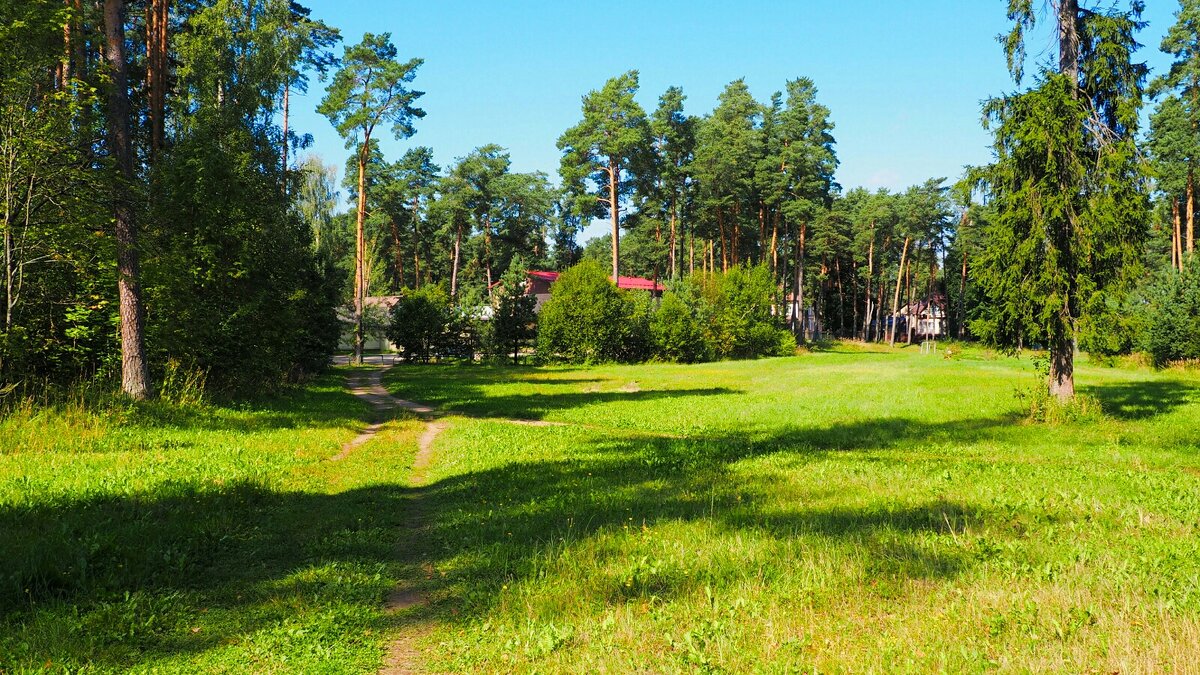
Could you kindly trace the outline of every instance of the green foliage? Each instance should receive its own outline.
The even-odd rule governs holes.
[[[649,135],[649,124],[645,112],[634,98],[638,90],[638,71],[630,71],[608,80],[600,90],[592,91],[583,97],[582,106],[583,119],[576,125],[564,132],[556,144],[562,152],[560,175],[570,202],[570,211],[578,215],[600,217],[611,215],[620,208],[620,204],[610,204],[609,184],[615,181],[618,203],[630,194],[634,186],[632,181],[626,180],[633,169],[641,164]]]
[[[1076,94],[1076,85],[1064,75],[1047,74],[1037,89],[991,101],[986,109],[996,128],[996,163],[980,174],[995,203],[995,214],[985,226],[985,246],[976,267],[987,300],[980,316],[971,324],[972,332],[996,345],[1015,346],[1025,337],[1057,349],[1068,349],[1080,317],[1088,307],[1099,307],[1091,298],[1126,280],[1126,268],[1135,263],[1139,243],[1143,240],[1146,205],[1131,129],[1137,120],[1124,119],[1119,136],[1096,144],[1081,131],[1087,129],[1092,112]]]
[[[453,317],[449,297],[444,290],[437,286],[429,286],[403,293],[391,310],[390,325],[386,333],[389,340],[402,350],[407,361],[427,361],[438,354],[446,343],[446,337],[451,332],[449,328]]]
[[[1186,264],[1183,272],[1167,272],[1154,286],[1150,294],[1149,323],[1145,347],[1156,366],[1162,367],[1173,362],[1200,360],[1200,272],[1196,263]]]
[[[621,350],[621,361],[633,363],[642,362],[651,358],[654,348],[651,326],[656,310],[656,301],[648,291],[622,291],[626,302],[626,318],[622,325]]]
[[[491,318],[489,335],[490,351],[497,355],[511,355],[514,364],[518,364],[521,350],[532,344],[537,335],[537,316],[534,311],[537,297],[526,294],[526,267],[518,261],[502,278],[494,298],[494,310]]]
[[[346,141],[346,148],[355,149],[368,141],[378,124],[389,124],[392,135],[398,138],[411,136],[415,131],[412,125],[414,118],[422,118],[425,112],[413,104],[423,93],[408,88],[423,60],[414,58],[404,62],[397,61],[397,51],[390,41],[390,34],[377,35],[367,32],[359,44],[346,47],[341,66],[328,87],[326,95],[316,110],[326,116]]]
[[[781,306],[778,290],[768,268],[762,265],[753,267],[734,267],[727,272],[709,277],[692,277],[686,281],[692,286],[687,295],[695,300],[697,313],[704,328],[709,350],[714,357],[738,359],[780,355],[794,353],[795,341],[789,332],[782,328],[775,308]],[[790,341],[791,349],[783,349]]]
[[[629,324],[633,312],[630,303],[623,292],[619,291],[601,266],[594,261],[586,260],[563,272],[552,286],[550,299],[541,308],[538,331],[538,354],[540,359],[547,361],[562,361],[574,363],[592,363],[618,361],[627,357],[631,348],[624,343],[631,335]]]
[[[663,296],[650,324],[650,329],[654,344],[654,357],[662,361],[691,363],[707,360],[708,348],[703,330],[693,309],[675,292],[667,292]]]

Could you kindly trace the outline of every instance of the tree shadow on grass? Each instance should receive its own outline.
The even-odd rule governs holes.
[[[618,534],[629,525],[691,524],[785,541],[811,536],[875,562],[860,572],[871,580],[952,579],[972,564],[951,546],[929,547],[923,538],[954,536],[954,524],[964,519],[986,524],[994,515],[977,505],[943,500],[853,508],[800,504],[782,511],[759,510],[773,486],[732,474],[734,462],[767,454],[789,453],[797,464],[820,461],[844,450],[892,447],[945,434],[965,441],[987,437],[1006,420],[970,420],[939,424],[893,419],[777,431],[671,438],[601,435],[568,428],[539,429],[536,433],[565,434],[573,449],[554,461],[516,461],[490,469],[453,476],[417,490],[390,482],[334,494],[280,491],[258,484],[167,484],[143,494],[55,499],[21,508],[0,508],[0,554],[0,626],[9,637],[0,639],[0,652],[30,642],[26,629],[44,611],[72,618],[73,641],[0,657],[0,668],[54,663],[91,663],[110,668],[152,667],[156,660],[253,639],[255,632],[306,619],[288,609],[297,600],[309,606],[380,606],[401,567],[428,563],[433,573],[423,583],[436,602],[393,618],[381,613],[340,619],[348,635],[456,612],[456,621],[479,617],[496,605],[505,584],[537,581],[549,556],[599,536]],[[734,568],[706,569],[702,563],[633,584],[617,573],[595,581],[599,602],[623,602],[653,594],[664,599],[711,583],[715,588],[744,571]],[[241,619],[194,634],[186,628],[204,608],[243,613]],[[428,522],[418,538],[404,531],[407,513],[419,499]],[[617,561],[626,570],[635,560]]]
[[[417,397],[421,402],[446,408],[445,412],[477,417],[491,417],[509,419],[541,420],[557,412],[593,405],[617,402],[649,402],[654,400],[736,394],[738,390],[725,387],[632,390],[622,389],[602,391],[537,391],[521,394],[498,395],[487,392],[484,387],[497,384],[525,383],[533,386],[570,387],[613,381],[595,377],[566,378],[556,377],[548,378],[535,376],[542,371],[510,367],[473,365],[456,367],[428,366],[411,369],[391,369],[384,374],[384,385],[401,399],[416,395],[410,393],[414,388],[421,393]]]
[[[1194,400],[1199,389],[1192,385],[1175,380],[1143,380],[1080,386],[1080,392],[1099,398],[1104,411],[1113,417],[1124,420],[1142,420],[1168,413]]]
[[[328,428],[360,428],[371,407],[364,402],[349,396],[341,387],[345,381],[340,372],[326,376],[323,388],[291,389],[274,396],[260,398],[252,402],[225,406],[196,405],[182,406],[153,401],[138,404],[131,421],[137,426],[150,427],[167,427],[187,430],[224,431],[251,433],[283,429]]]

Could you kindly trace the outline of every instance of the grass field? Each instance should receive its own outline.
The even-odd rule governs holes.
[[[0,423],[0,578],[0,670],[142,671],[374,672],[385,646],[400,631],[418,635],[424,669],[435,671],[606,672],[975,671],[1188,671],[1200,660],[1200,378],[1193,373],[1085,366],[1077,373],[1081,390],[1103,401],[1106,417],[1053,426],[1026,423],[1015,393],[1034,378],[1030,363],[970,351],[952,358],[845,349],[785,359],[681,366],[655,365],[586,368],[396,367],[384,379],[392,393],[448,409],[424,486],[407,482],[421,423],[402,417],[341,462],[324,462],[362,426],[367,410],[328,379],[303,392],[246,409],[152,407],[121,411],[115,420],[77,409],[22,412]],[[432,601],[391,617],[380,609],[396,581],[415,576]],[[417,499],[426,517],[422,533],[404,532],[405,513]]]
[[[135,408],[25,410],[0,422],[0,672],[373,672],[396,622],[381,610],[381,601],[405,569],[395,550],[409,493],[406,479],[419,427],[415,421],[396,420],[385,433],[340,462],[326,462],[362,427],[368,408],[342,390],[343,377],[334,375],[289,396],[238,409],[207,406],[178,407],[156,404]]]

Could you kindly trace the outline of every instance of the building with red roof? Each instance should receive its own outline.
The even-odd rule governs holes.
[[[540,309],[543,304],[549,299],[551,286],[558,278],[560,273],[552,271],[531,271],[527,273],[527,282],[526,293],[535,296],[537,300],[536,309]],[[659,298],[665,290],[664,285],[654,280],[638,277],[618,276],[617,285],[620,289],[645,291],[650,293],[652,297]]]

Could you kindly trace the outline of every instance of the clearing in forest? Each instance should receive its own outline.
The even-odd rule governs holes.
[[[567,368],[397,366],[382,377],[391,394],[441,410],[422,482],[408,481],[425,423],[399,411],[377,434],[334,463],[328,461],[364,427],[369,411],[331,378],[301,393],[249,409],[137,407],[115,422],[72,410],[13,416],[0,424],[0,524],[6,571],[0,669],[18,670],[51,662],[68,668],[373,672],[399,637],[410,669],[436,671],[908,670],[1060,670],[1157,671],[1189,668],[1200,642],[1200,455],[1200,378],[1193,373],[1083,364],[1080,390],[1102,401],[1106,415],[1055,425],[1027,424],[1015,391],[1034,382],[1031,363],[970,350],[949,360],[908,349],[891,352],[844,351],[748,362]],[[416,586],[427,601],[389,613],[384,602],[400,585]],[[22,444],[36,428],[54,430],[53,439]],[[420,501],[419,533],[407,514]]]

